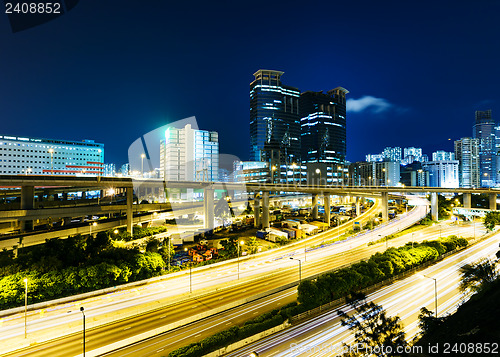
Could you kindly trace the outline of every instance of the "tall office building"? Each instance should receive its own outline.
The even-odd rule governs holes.
[[[271,70],[260,70],[254,73],[255,79],[250,85],[250,136],[251,144],[250,161],[267,161],[274,166],[289,165],[300,160],[300,128],[299,103],[300,91],[296,88],[284,85],[280,80],[284,72]]]
[[[384,161],[384,158],[382,154],[368,154],[364,156],[366,157],[365,158],[366,162],[379,162]]]
[[[162,177],[168,181],[218,181],[219,159],[219,152],[218,133],[213,131],[208,131],[192,129],[191,125],[187,124],[184,128],[180,129],[176,128],[168,128],[165,133],[165,139],[160,142],[160,169]]]
[[[440,161],[455,160],[455,154],[452,152],[448,152],[440,150],[439,151],[433,152],[432,155],[432,161]]]
[[[301,94],[299,103],[301,128],[301,155],[302,163],[319,162],[330,164],[344,164],[346,153],[346,95],[348,91],[341,87],[337,87],[326,94],[322,92],[316,92],[308,91]]]
[[[8,136],[0,136],[0,174],[9,175],[23,174],[52,175],[98,176],[103,175],[104,157],[104,145],[96,143],[92,140],[74,141]]]
[[[496,181],[496,147],[495,124],[494,120],[492,119],[491,110],[485,111],[475,111],[475,123],[473,127],[473,137],[479,140],[480,180],[481,184],[480,185],[484,187],[491,187],[495,185]]]
[[[480,173],[479,144],[479,139],[467,137],[454,142],[455,152],[455,159],[459,161],[459,177],[460,187],[479,187],[481,183],[480,180]]]

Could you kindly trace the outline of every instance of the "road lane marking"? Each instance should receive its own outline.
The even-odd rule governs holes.
[[[128,327],[127,327],[123,329],[124,331],[129,329],[132,327],[130,326]]]

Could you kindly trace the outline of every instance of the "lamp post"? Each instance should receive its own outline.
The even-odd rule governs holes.
[[[89,224],[89,235],[92,236],[92,226],[96,227],[97,226],[97,222],[93,222]]]
[[[417,274],[421,277],[429,278],[430,279],[434,280],[435,299],[435,316],[437,319],[438,315],[438,305],[437,288],[437,279],[432,277],[427,276],[422,274]]]
[[[26,278],[23,280],[25,284],[25,313],[24,326],[25,338],[27,338],[27,302],[28,284],[28,279]]]
[[[318,187],[321,183],[321,170],[318,168],[317,167],[315,171],[317,175],[318,174],[319,174]]]
[[[80,307],[80,311],[82,312],[83,322],[83,357],[85,357],[85,319],[84,306]]]
[[[275,165],[272,165],[271,170],[272,180],[271,180],[274,185],[274,180],[275,172],[277,168]]]
[[[295,259],[292,257],[289,258],[292,260],[297,260],[299,263],[299,285],[301,282],[301,260],[299,259]]]
[[[244,241],[240,241],[240,243],[239,241],[237,245],[238,253],[238,258],[237,262],[238,262],[237,266],[238,276],[238,281],[240,278],[240,271],[239,266],[240,250],[240,245],[244,245]]]
[[[190,281],[189,287],[190,285],[190,291],[188,292],[192,293],[192,262],[190,262],[189,265],[189,283]],[[185,253],[187,251],[189,250],[186,248],[184,248]]]
[[[144,175],[143,162],[146,155],[143,152],[141,155],[141,176],[144,177]]]
[[[292,183],[295,183],[295,170],[297,167],[296,163],[292,163],[291,168],[292,166]]]
[[[51,159],[51,175],[53,175],[53,155],[54,151],[51,147],[48,151],[50,153]]]

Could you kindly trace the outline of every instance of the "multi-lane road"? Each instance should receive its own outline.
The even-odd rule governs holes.
[[[87,351],[97,350],[102,351],[119,346],[119,342],[203,312],[209,314],[251,296],[298,281],[297,262],[287,258],[291,255],[302,260],[303,277],[310,276],[368,256],[385,248],[385,243],[367,246],[367,243],[410,225],[420,215],[425,214],[425,208],[419,207],[400,220],[369,234],[339,244],[307,251],[305,256],[302,245],[284,248],[278,251],[266,253],[240,263],[240,278],[239,285],[231,287],[236,282],[237,262],[192,272],[192,283],[199,297],[192,299],[189,294],[189,274],[184,272],[155,283],[56,307],[51,311],[32,311],[29,316],[28,336],[56,337],[58,332],[64,338],[19,351],[12,355],[66,356],[78,354],[81,349],[81,335],[75,332],[80,331],[82,317],[78,306],[85,306],[87,323],[90,328],[87,334]],[[225,312],[230,315],[216,315],[213,322],[200,321],[195,328],[192,324],[185,331],[185,339],[179,338],[179,330],[160,336],[159,340],[147,340],[115,354],[143,356],[151,354],[161,355],[174,348],[200,338],[262,312],[293,300],[295,292],[291,289]],[[443,235],[452,234],[472,235],[472,226],[445,226],[441,228],[432,227],[422,235],[402,237],[388,241],[390,245],[401,245],[404,241],[436,238],[439,229]],[[23,315],[19,314],[5,319],[0,329],[2,342],[17,340],[24,336]],[[312,246],[338,233],[334,230],[309,240],[308,244]],[[227,290],[221,291],[222,286],[226,286]],[[219,291],[214,293],[214,285]]]
[[[425,277],[437,279],[437,285],[438,317],[454,312],[458,306],[467,296],[461,293],[459,289],[460,281],[459,267],[467,263],[473,263],[482,258],[493,258],[498,249],[500,234],[496,234],[423,270],[418,273],[369,294],[367,300],[382,305],[390,316],[398,315],[404,324],[407,340],[411,340],[419,331],[418,324],[418,315],[421,307],[425,307],[434,312],[435,307],[435,297],[434,280]],[[340,354],[343,342],[354,347],[354,339],[352,333],[345,327],[341,325],[337,311],[342,310],[349,314],[353,313],[350,306],[344,305],[336,309],[297,325],[284,331],[263,339],[242,349],[232,353],[228,356],[246,356],[254,350],[264,357],[299,356],[330,356]]]

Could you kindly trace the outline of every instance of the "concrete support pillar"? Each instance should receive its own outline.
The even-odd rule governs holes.
[[[356,209],[356,215],[358,218],[361,214],[361,199],[360,197],[356,197],[355,205]]]
[[[34,186],[22,186],[21,189],[21,210],[30,210],[34,208],[34,195],[35,191]],[[22,220],[24,221],[21,221],[21,230],[24,231],[29,231],[33,229],[33,221],[28,220],[26,221]]]
[[[471,208],[471,193],[464,193],[463,196],[463,204],[464,208]]]
[[[490,210],[496,210],[497,208],[497,204],[496,202],[497,198],[497,194],[493,193],[494,194],[489,194],[489,206]]]
[[[67,225],[71,224],[71,217],[64,217],[63,220],[63,224],[64,226]]]
[[[81,196],[82,199],[86,199],[86,196],[87,192],[86,191],[82,191]]]
[[[205,225],[205,229],[209,230],[213,230],[214,228],[214,189],[210,188],[205,188],[204,191],[204,205]]]
[[[382,222],[387,222],[388,220],[388,192],[383,192],[381,193],[382,197]]]
[[[69,200],[68,199],[68,193],[66,192],[65,191],[62,195],[62,199],[65,201]]]
[[[330,205],[331,203],[329,194],[325,195],[324,196],[324,211],[325,213],[324,218],[324,222],[330,226],[331,214],[330,209],[331,209]]]
[[[260,210],[260,199],[256,197],[255,196],[253,203],[254,203],[253,207],[254,211],[254,227],[259,228],[261,223]]]
[[[318,196],[317,194],[313,194],[312,197],[312,216],[314,220],[317,220],[318,218]]]
[[[132,237],[133,235],[133,208],[132,210],[133,204],[133,189],[134,188],[130,187],[126,188],[127,208],[127,213],[126,211],[127,219],[127,231]]]
[[[269,220],[269,192],[263,192],[262,197],[262,228],[268,228],[270,227]]]
[[[432,192],[434,193],[431,193],[431,217],[433,221],[438,221],[438,197],[436,192]]]

